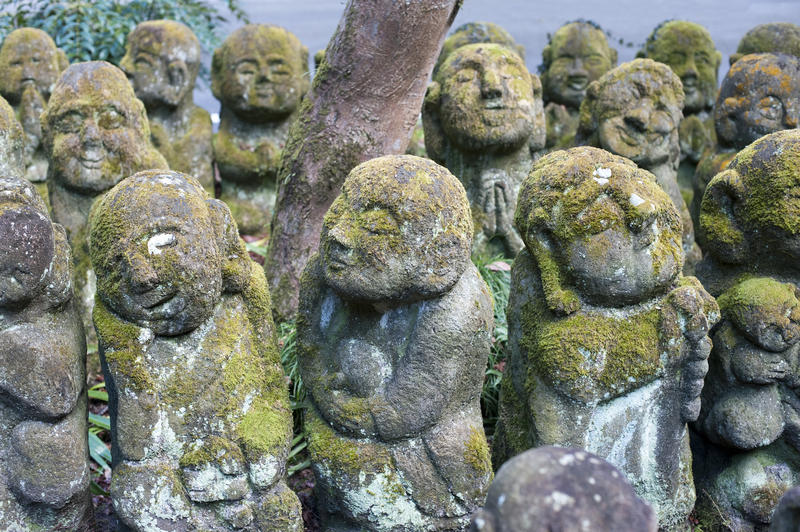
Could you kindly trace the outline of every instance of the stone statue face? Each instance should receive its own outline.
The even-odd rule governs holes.
[[[373,302],[412,299],[444,292],[457,280],[466,265],[471,243],[471,219],[465,192],[456,179],[443,168],[430,161],[411,156],[389,156],[366,162],[352,171],[325,217],[321,237],[320,249],[326,282],[345,298]]]
[[[154,153],[149,141],[149,129],[143,105],[135,96],[130,85],[122,72],[105,61],[73,64],[64,73],[55,88],[43,117],[43,123],[46,127],[45,144],[50,152],[49,176],[66,187],[85,193],[97,193],[108,189],[124,177],[145,166]]]
[[[175,107],[191,95],[199,68],[201,52],[199,41],[189,28],[178,22],[164,20],[162,21],[148,21],[140,24],[129,34],[126,54],[120,64],[131,80],[135,93],[148,109],[161,106]]]
[[[158,335],[177,335],[194,329],[208,318],[220,297],[222,284],[221,261],[214,224],[208,208],[205,192],[196,181],[176,172],[147,171],[128,178],[110,191],[93,208],[90,223],[91,258],[98,278],[98,294],[111,309],[126,320],[151,329]]]
[[[307,53],[295,36],[282,28],[262,25],[248,25],[234,32],[215,53],[212,71],[212,81],[214,93],[224,106],[230,108],[241,120],[278,120],[286,117],[296,109],[309,83],[304,76],[307,67],[303,64]]]
[[[800,117],[800,59],[789,55],[754,54],[745,56],[733,65],[723,81],[715,110],[715,126],[720,140],[726,144],[741,149],[764,135],[783,129],[797,128]]]
[[[646,57],[668,65],[682,81],[685,98],[685,112],[695,113],[712,107],[716,96],[718,67],[720,63],[720,55],[706,29],[696,24],[683,21],[669,21],[659,28],[654,40],[648,46]]]
[[[547,52],[549,57],[546,73],[542,75],[545,100],[562,104],[568,107],[577,108],[583,100],[588,84],[597,79],[616,64],[616,52],[610,48],[603,32],[589,24],[583,23],[571,23],[560,28],[552,38]]]
[[[34,85],[46,99],[64,67],[63,62],[53,41],[45,32],[32,28],[19,28],[8,35],[0,48],[0,70],[3,74],[0,84],[0,92],[13,106],[20,100],[25,86]]]
[[[498,146],[517,147],[527,140],[532,131],[533,87],[530,75],[522,60],[510,49],[494,44],[475,44],[460,47],[448,57],[437,75],[437,80],[441,85],[440,118],[443,131],[453,144],[469,151]]]

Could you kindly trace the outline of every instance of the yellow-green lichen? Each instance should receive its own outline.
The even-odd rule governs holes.
[[[490,473],[492,469],[489,448],[484,433],[476,427],[472,427],[467,442],[465,443],[464,460],[471,465],[474,470],[482,474]]]

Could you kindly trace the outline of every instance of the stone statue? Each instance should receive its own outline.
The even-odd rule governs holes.
[[[371,159],[352,170],[324,220],[319,254],[313,257],[302,276],[298,322],[298,361],[313,404],[305,419],[310,433],[309,450],[327,531],[466,530],[470,513],[482,504],[493,473],[478,404],[493,321],[491,295],[470,260],[472,225],[465,191],[447,170],[426,159],[405,155]]]
[[[695,241],[693,224],[677,182],[677,173],[680,160],[680,152],[678,128],[681,120],[684,97],[680,81],[676,75],[666,66],[648,59],[636,59],[609,71],[589,86],[580,111],[580,122],[575,142],[602,148],[614,154],[629,158],[639,166],[655,175],[657,182],[667,193],[681,215],[683,248],[687,269],[690,273],[693,266],[701,257],[701,252]]]
[[[692,443],[696,453],[695,474],[699,494],[698,516],[716,527],[719,520],[736,530],[765,530],[781,495],[792,486],[800,483],[800,298],[798,267],[800,224],[800,205],[794,192],[800,185],[800,129],[791,129],[766,135],[740,151],[725,170],[715,176],[706,187],[699,220],[705,233],[707,257],[698,267],[698,275],[718,298],[724,321],[715,331],[700,415],[696,426],[702,437]]]
[[[86,380],[85,367],[86,345],[81,321],[72,295],[70,250],[63,228],[49,220],[47,207],[31,183],[21,177],[25,166],[19,165],[16,172],[4,171],[0,177],[0,369],[0,387],[3,397],[0,419],[0,521],[4,530],[64,530],[89,531],[93,522],[89,488],[90,474],[88,457]],[[1,103],[0,157],[5,161],[14,150],[18,161],[22,163],[23,133],[9,105]],[[16,132],[6,127],[12,121]]]
[[[202,50],[198,39],[188,27],[181,23],[169,20],[156,20],[139,23],[128,37],[126,53],[119,65],[131,80],[136,96],[144,103],[148,116],[153,144],[161,152],[171,169],[196,177],[213,197],[214,191],[214,174],[212,166],[212,127],[210,115],[207,111],[194,104],[193,93],[202,58]]]
[[[681,166],[679,170],[679,183],[684,194],[690,196],[692,192],[692,180],[695,168],[702,154],[715,143],[712,110],[716,98],[718,70],[721,60],[721,54],[716,48],[708,31],[698,24],[686,21],[670,20],[662,23],[648,37],[644,47],[637,55],[641,57],[646,57],[668,65],[681,80],[685,96],[684,109],[684,118],[680,125]]]
[[[654,507],[661,528],[682,530],[695,501],[687,423],[697,418],[710,344],[707,331],[719,318],[718,306],[694,277],[682,277],[681,217],[667,194],[658,185],[654,176],[624,158],[593,147],[580,147],[551,153],[537,162],[522,187],[514,220],[527,245],[514,262],[508,311],[509,358],[502,386],[493,457],[497,465],[528,448],[549,445],[580,447],[599,455],[624,472],[637,494]]]
[[[617,51],[609,46],[606,36],[600,26],[593,22],[585,21],[576,21],[565,24],[556,31],[542,52],[542,63],[539,68],[543,86],[547,129],[546,148],[561,149],[572,146],[579,122],[579,107],[585,96],[588,85],[617,65]]]
[[[518,189],[531,164],[530,144],[532,135],[538,130],[540,148],[544,140],[544,119],[541,95],[541,85],[537,76],[529,73],[522,59],[512,50],[495,43],[465,45],[452,52],[442,64],[427,91],[422,113],[428,156],[446,167],[463,182],[472,208],[474,225],[476,232],[473,253],[493,255],[499,253],[512,257],[522,248],[522,242],[511,223]]]
[[[717,145],[705,152],[696,169],[694,179],[694,192],[691,209],[693,220],[698,221],[700,206],[706,186],[715,175],[726,168],[737,152],[764,135],[780,130],[800,127],[800,57],[764,53],[747,55],[732,65],[722,83],[714,110]]]
[[[96,61],[74,64],[67,68],[55,86],[42,119],[44,148],[49,161],[47,184],[54,221],[64,226],[73,252],[75,294],[88,338],[92,341],[94,330],[91,319],[91,310],[94,302],[95,278],[89,259],[86,238],[88,213],[95,199],[126,177],[140,170],[167,167],[167,163],[151,144],[149,126],[144,106],[135,96],[130,84],[121,70],[107,62]]]
[[[90,254],[98,279],[94,319],[109,398],[112,432],[113,471],[110,490],[116,512],[123,524],[133,530],[239,530],[278,532],[302,530],[299,501],[285,484],[286,462],[292,436],[292,417],[271,316],[269,294],[262,269],[250,260],[226,205],[209,197],[197,180],[178,172],[152,170],[138,173],[124,180],[95,203],[90,218]]]
[[[559,530],[582,532],[604,531],[627,532],[656,532],[658,528],[655,514],[652,508],[637,497],[630,484],[618,470],[600,457],[582,450],[546,446],[526,451],[512,458],[501,467],[489,490],[485,507],[473,514],[471,532],[527,532]]]
[[[53,88],[61,73],[69,64],[64,52],[57,48],[52,38],[41,30],[33,28],[19,28],[8,34],[0,48],[0,93],[12,106],[26,135],[25,152],[25,177],[34,184],[41,195],[47,202],[47,189],[45,182],[47,175],[47,156],[42,143],[42,132],[40,116],[44,110]]]
[[[757,53],[782,53],[800,57],[800,25],[784,22],[777,22],[757,25],[746,33],[740,41],[736,52],[729,57],[731,66],[745,55]]]
[[[212,64],[212,92],[221,103],[219,132],[214,136],[214,153],[221,179],[221,199],[229,205],[241,233],[251,235],[262,235],[268,233],[277,191],[276,179],[278,166],[289,127],[299,107],[300,101],[309,88],[308,51],[292,33],[277,26],[251,24],[234,31],[214,53]]]
[[[786,492],[781,498],[774,512],[770,528],[770,532],[796,532],[798,523],[800,522],[800,486],[796,486]]]

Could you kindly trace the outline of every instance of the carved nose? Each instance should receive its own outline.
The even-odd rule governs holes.
[[[182,86],[185,80],[188,76],[188,70],[184,62],[180,60],[170,62],[168,66],[168,70],[169,83],[174,86]]]
[[[83,145],[99,146],[101,142],[100,131],[98,125],[93,119],[89,118],[84,123],[82,138]]]
[[[646,130],[650,116],[650,110],[642,105],[629,111],[626,115],[624,119],[627,124],[641,131]]]
[[[128,268],[131,279],[131,286],[134,291],[140,293],[154,288],[158,280],[157,274],[150,264],[142,254],[138,252],[132,252],[127,255]]]
[[[482,96],[487,99],[502,97],[502,83],[499,76],[494,71],[486,70],[483,75],[481,86]]]

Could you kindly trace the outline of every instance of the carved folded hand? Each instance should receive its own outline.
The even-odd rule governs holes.
[[[197,502],[206,502],[243,499],[249,492],[246,463],[242,451],[235,442],[216,436],[210,436],[192,450],[183,455],[179,462],[182,473],[183,482],[190,499]]]

